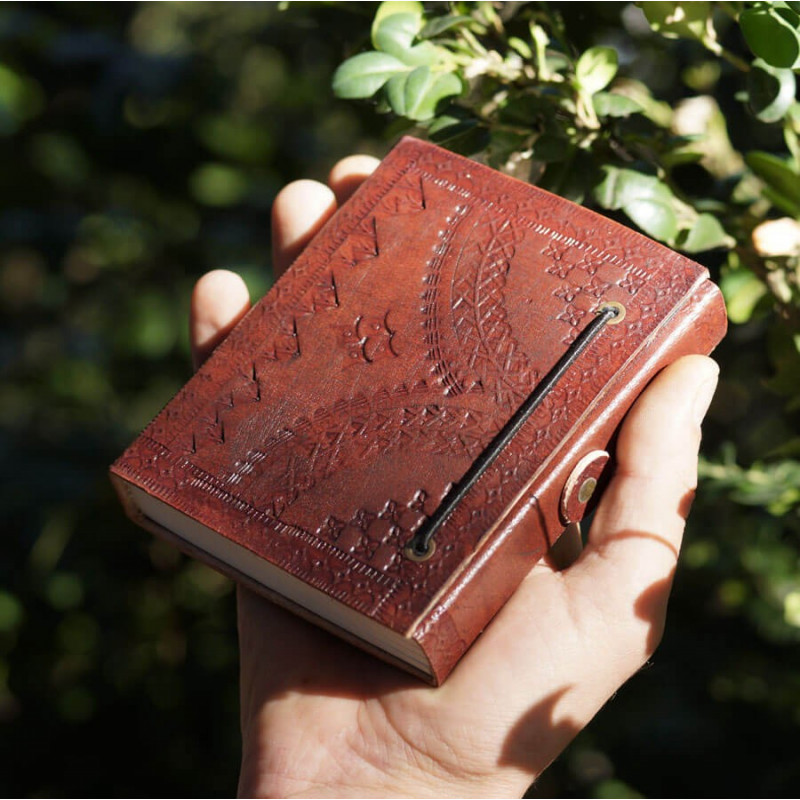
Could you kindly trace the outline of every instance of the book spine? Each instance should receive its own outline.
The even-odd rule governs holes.
[[[429,658],[437,684],[445,679],[463,653],[476,639],[531,569],[563,532],[564,524],[559,515],[559,503],[565,482],[578,461],[589,451],[607,449],[630,406],[657,372],[684,355],[710,353],[724,334],[726,323],[724,303],[718,289],[708,279],[701,279],[694,289],[609,384],[592,419],[582,419],[506,512],[503,517],[484,538],[470,561],[444,588],[417,621],[410,633]]]

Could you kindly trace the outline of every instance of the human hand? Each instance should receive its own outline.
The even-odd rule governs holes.
[[[520,796],[624,681],[645,663],[659,642],[685,521],[694,491],[701,421],[716,387],[717,367],[712,360],[696,355],[678,360],[655,379],[628,414],[617,441],[617,469],[597,508],[586,549],[571,567],[560,572],[546,559],[537,564],[441,688],[429,688],[244,589],[238,591],[243,752],[239,791],[246,796]],[[287,185],[276,198],[272,216],[275,272],[281,274],[336,208],[378,163],[358,155],[337,164],[329,178],[330,188],[308,180]],[[200,364],[249,308],[248,292],[238,275],[216,270],[199,280],[193,294],[191,328],[195,363]]]

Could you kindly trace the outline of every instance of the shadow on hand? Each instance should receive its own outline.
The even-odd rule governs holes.
[[[654,653],[660,642],[664,632],[667,604],[673,581],[674,571],[666,578],[654,583],[640,595],[635,604],[634,609],[639,618],[649,623],[649,629],[645,646],[648,654]]]
[[[439,691],[389,665],[261,598],[242,591],[239,598],[242,646],[248,652],[243,660],[242,685],[244,707],[256,710],[267,700],[290,694],[360,700],[383,699],[398,692],[409,698],[413,695],[435,694]],[[616,686],[600,662],[606,656],[598,654],[598,680],[603,681],[595,690],[588,692],[589,700],[576,702],[566,696],[583,687],[571,682],[551,691],[553,683],[534,689],[533,703],[498,741],[489,730],[489,739],[500,745],[497,766],[517,767],[537,776],[555,759],[627,677],[637,671],[643,663],[636,655],[649,656],[657,647],[663,631],[666,608],[675,568],[662,578],[654,581],[636,596],[622,602],[636,618],[646,623],[636,634],[642,638],[642,648],[633,648],[629,673],[620,670]],[[596,546],[609,549],[621,539],[649,540],[659,544],[677,558],[676,546],[662,536],[644,531],[629,530],[615,534],[612,539]],[[485,725],[481,711],[504,701],[502,697],[480,696],[482,683],[474,674],[471,715],[476,728]],[[549,664],[551,674],[566,680],[574,672],[568,664]],[[547,643],[530,640],[531,652],[547,653]],[[430,704],[423,703],[416,711],[430,710]],[[623,636],[623,644],[630,646],[631,638]],[[611,658],[619,658],[612,644]],[[479,638],[474,647],[480,647],[485,643]]]
[[[528,770],[538,777],[590,720],[566,717],[557,711],[558,702],[574,688],[574,684],[564,686],[533,705],[517,722],[506,737],[499,765],[512,766]],[[667,576],[650,584],[633,602],[632,609],[636,617],[647,624],[643,645],[645,653],[649,656],[657,649],[663,635],[667,606],[675,572],[674,567]],[[665,547],[677,560],[678,552],[675,546],[665,537],[645,531],[628,530],[614,535],[613,541],[624,539],[640,539],[653,541]],[[631,666],[631,675],[638,671],[642,664],[633,662]],[[609,687],[608,696],[612,696],[619,686]],[[569,671],[568,665],[561,665],[565,672]]]
[[[558,720],[556,710],[559,701],[571,690],[572,686],[567,685],[552,693],[536,704],[518,720],[506,737],[498,765],[518,767],[539,776],[578,733],[582,726],[579,721],[567,718]]]
[[[663,634],[668,601],[672,586],[675,570],[674,566],[665,577],[650,584],[633,602],[633,609],[637,617],[649,625],[645,644],[646,652],[652,654],[660,642]],[[617,533],[596,547],[600,550],[613,547],[614,543],[627,539],[634,539],[650,541],[660,545],[668,551],[677,563],[679,552],[675,545],[666,537],[652,532],[636,530],[628,530]]]

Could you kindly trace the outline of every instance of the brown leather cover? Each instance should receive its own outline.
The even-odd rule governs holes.
[[[432,145],[406,137],[186,385],[111,468],[124,499],[125,481],[140,487],[355,610],[420,643],[430,661],[433,682],[440,683],[564,527],[558,510],[564,483],[584,454],[607,447],[629,405],[658,370],[684,353],[709,353],[725,333],[723,300],[702,267],[639,234],[569,202]],[[624,305],[625,319],[603,329],[435,536],[437,548],[430,560],[416,563],[401,552],[411,536],[592,317],[593,310],[608,300]],[[183,541],[184,550],[214,561]],[[129,514],[143,520],[128,500]]]

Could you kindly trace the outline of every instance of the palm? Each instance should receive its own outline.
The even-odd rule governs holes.
[[[520,794],[653,650],[659,639],[686,512],[694,484],[700,419],[713,390],[717,368],[707,359],[690,356],[664,371],[637,403],[620,433],[617,451],[618,470],[597,510],[588,547],[575,565],[560,573],[545,562],[538,564],[441,688],[433,689],[368,656],[247,591],[238,591],[244,752],[240,787],[244,793],[343,795]],[[306,180],[291,185],[278,196],[273,211],[274,263],[281,272],[336,206],[333,192]],[[193,296],[192,332],[196,361],[201,361],[250,305],[243,283],[231,273],[215,272],[200,280]],[[331,185],[339,202],[374,165],[374,161],[355,158],[340,163],[331,174]]]
[[[538,635],[546,642],[577,640],[578,630],[565,637],[564,626],[570,624],[572,601],[564,582],[544,567],[532,575],[484,639],[464,660],[443,688],[431,689],[278,609],[249,592],[239,592],[241,652],[249,654],[242,671],[246,713],[242,724],[257,731],[254,752],[271,754],[257,765],[258,778],[279,794],[321,791],[330,794],[332,785],[348,796],[379,785],[385,793],[411,782],[420,788],[438,783],[441,794],[466,774],[478,795],[497,791],[497,764],[506,764],[508,785],[521,792],[529,782],[530,758],[534,757],[538,774],[580,727],[567,721],[557,731],[550,715],[556,700],[571,688],[551,683],[558,664],[536,658],[517,630],[522,605],[556,610],[543,616]],[[534,680],[540,687],[538,697],[525,692],[528,709],[514,704],[487,704],[487,698],[505,695],[514,672],[525,669],[528,688]],[[539,737],[543,728],[550,732],[548,747],[529,751],[526,743]],[[303,773],[286,776],[282,767],[289,753],[295,764],[305,764]],[[242,776],[250,787],[259,785],[250,773],[256,765],[248,760]],[[266,744],[273,737],[283,745],[277,752]]]

